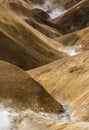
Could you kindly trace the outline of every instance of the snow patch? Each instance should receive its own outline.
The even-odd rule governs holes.
[[[37,8],[42,10],[46,12],[47,12],[50,17],[51,20],[54,19],[59,16],[63,14],[64,12],[65,14],[65,9],[57,4],[52,3],[50,0],[45,0],[44,4],[38,5],[40,4],[35,5],[34,8]]]

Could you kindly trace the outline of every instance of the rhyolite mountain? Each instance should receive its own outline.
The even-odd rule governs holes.
[[[87,0],[0,0],[0,130],[51,130],[89,130],[89,1]],[[1,120],[4,119],[5,121]]]

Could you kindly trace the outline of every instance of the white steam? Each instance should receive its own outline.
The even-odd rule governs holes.
[[[11,130],[14,124],[15,123],[13,123],[18,114],[16,112],[9,110],[7,109],[9,108],[5,108],[3,104],[0,104],[0,130]],[[13,130],[14,130],[14,129],[13,128]]]
[[[83,47],[80,45],[76,45],[72,46],[68,46],[63,48],[59,48],[59,50],[68,54],[68,55],[72,56],[76,55],[80,53],[80,51],[79,50]]]
[[[45,119],[53,121],[51,120],[62,120],[66,117],[64,116],[69,116],[64,113],[64,115],[62,112],[61,116],[59,112],[59,114],[54,114],[50,113],[50,114],[42,112],[35,112],[29,109],[29,110],[22,111],[18,113],[16,111],[9,107],[5,107],[1,102],[0,104],[0,130],[16,130],[19,126],[19,124],[21,128],[22,128],[21,126],[24,120],[26,118],[30,120],[31,119],[32,121],[32,117],[38,117],[36,118],[39,119],[45,120]],[[25,123],[24,121],[24,125],[27,127]],[[67,121],[67,120],[68,119],[64,120]],[[34,122],[34,118],[33,119]],[[21,122],[21,125],[20,124]]]
[[[55,19],[57,17],[61,15],[65,12],[64,8],[60,7],[61,8],[57,8],[53,10],[51,11],[53,12],[48,13],[51,18],[51,19]]]
[[[58,5],[58,3],[53,4],[55,3],[53,3],[49,0],[45,0],[44,4],[38,5],[40,4],[35,5],[34,8],[42,9],[43,11],[47,12],[51,19],[54,19],[59,16],[65,12],[65,9],[62,7]]]
[[[60,113],[59,117],[61,121],[66,122],[72,120],[70,118],[69,111],[70,113],[70,108],[67,104],[63,103],[61,103],[62,106],[64,111],[61,113]]]
[[[9,119],[9,112],[6,110],[2,110],[0,113],[0,130],[10,130],[11,123]]]

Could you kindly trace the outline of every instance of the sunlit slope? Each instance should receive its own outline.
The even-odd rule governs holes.
[[[1,58],[1,60],[5,60],[15,64],[23,68],[24,69],[29,69],[33,68],[49,63],[53,61],[64,57],[64,54],[57,50],[57,48],[53,45],[51,44],[50,40],[41,33],[34,29],[29,25],[27,24],[16,15],[8,9],[8,8],[1,5],[0,8],[0,30],[1,34],[0,39],[0,44],[5,44],[5,48],[4,46],[0,48],[0,53],[2,53]],[[19,62],[20,57],[21,55],[21,60],[23,60],[26,55],[26,62],[24,61]],[[6,52],[9,51],[9,48],[13,48],[11,50],[11,55],[10,55]],[[18,49],[16,52],[15,46],[17,48],[16,46],[18,46]],[[20,51],[18,53],[19,47],[22,48],[22,51],[20,48]],[[17,55],[17,60],[16,58]],[[28,62],[27,60],[28,57]],[[14,45],[15,47],[13,47]],[[16,57],[15,55],[16,53]],[[8,40],[5,40],[6,39]],[[9,45],[10,44],[12,45]]]
[[[22,124],[19,124],[19,128],[16,130],[29,130],[30,127],[30,130],[41,130],[39,129],[46,130],[89,130],[88,127],[89,129],[89,123],[87,122],[77,122],[79,123],[75,122],[67,122],[65,123],[64,121],[64,123],[60,121],[55,120],[55,121],[45,119],[41,120],[40,118],[35,115],[31,115],[27,117],[20,123]]]
[[[72,57],[68,58],[64,58],[64,59],[53,63],[34,70],[28,71],[29,74],[41,84],[42,84],[47,91],[58,101],[64,102],[69,104],[69,105],[71,109],[71,117],[72,115],[75,120],[89,121],[89,115],[88,111],[89,103],[89,83],[89,51],[85,51],[87,52],[82,53],[79,55]]]
[[[30,1],[22,1],[16,0],[18,1],[14,1],[10,0],[12,1],[3,1],[3,2],[2,4],[6,6],[13,12],[17,15],[24,21],[29,24],[33,27],[35,28],[44,34],[49,37],[56,37],[61,35],[59,31],[57,29],[54,24],[53,24],[49,21],[49,17],[46,12],[43,11],[39,9],[35,9],[34,7],[34,3],[33,5]]]
[[[20,10],[21,8],[22,6],[22,8],[31,9],[33,8],[33,3],[29,0],[0,0],[0,4],[3,4],[9,7],[16,7],[16,9]]]
[[[82,52],[83,51],[85,51],[89,49],[89,27],[88,27],[86,28],[85,28],[79,31],[77,31],[73,33],[68,34],[58,38],[55,38],[56,42],[57,40],[56,45],[58,47],[60,47],[60,44],[58,43],[61,43],[65,46],[71,46],[69,47],[77,45],[81,45]]]

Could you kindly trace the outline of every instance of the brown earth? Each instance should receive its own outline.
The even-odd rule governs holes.
[[[18,105],[20,110],[24,108],[24,109],[28,109],[28,108],[35,111],[40,111],[50,113],[61,113],[59,112],[63,110],[62,109],[61,105],[54,100],[43,88],[43,87],[30,77],[29,76],[28,74],[16,66],[6,62],[0,61],[0,86],[1,84],[0,91],[0,98],[5,99],[10,99],[14,101],[12,102],[15,102],[13,106],[14,107],[16,108]],[[56,106],[54,110],[53,107],[53,106]]]
[[[44,0],[1,0],[0,3],[0,61],[0,80],[0,105],[3,104],[7,107],[9,104],[10,112],[13,110],[20,114],[18,119],[13,120],[15,124],[19,120],[18,126],[15,126],[16,130],[79,130],[89,130],[89,26],[89,4],[88,0],[51,0],[51,4],[52,4],[57,8],[61,6],[67,11],[61,15],[53,20],[51,20],[48,14],[50,8],[46,12],[40,9],[35,8],[35,5],[40,4],[45,4]],[[70,56],[65,50],[68,46],[70,52],[75,51],[75,46],[82,46],[77,50],[80,54],[76,52],[76,56]],[[1,105],[0,107],[0,118],[1,116]],[[53,9],[51,7],[51,12]],[[7,102],[10,100],[11,102]],[[0,126],[1,126],[1,121]]]
[[[53,20],[53,24],[54,23],[57,25],[61,32],[65,33],[63,34],[73,32],[81,29],[88,26],[89,20],[89,14],[88,16],[89,12],[89,7],[88,9],[89,5],[89,1],[87,0],[81,0],[80,2],[72,7],[68,10],[66,11],[68,12],[66,12],[62,15]]]
[[[21,67],[22,68],[26,70],[26,69],[30,69],[41,66],[42,65],[49,63],[53,61],[61,58],[65,56],[67,56],[66,55],[59,51],[57,49],[52,43],[51,45],[51,41],[41,33],[34,29],[29,25],[27,24],[15,14],[9,9],[6,7],[2,5],[0,5],[0,35],[1,33],[0,40],[0,44],[5,44],[5,47],[0,48],[1,58],[1,60],[5,60],[10,62]],[[9,48],[13,48],[10,52]],[[18,50],[14,49],[17,48],[18,45]],[[11,44],[10,46],[8,45]],[[20,48],[20,52],[19,50]]]
[[[89,77],[88,73],[89,67],[89,51],[86,51],[86,52],[76,56],[68,58],[63,59],[50,64],[30,71],[28,71],[29,76],[30,75],[44,87],[56,100],[60,102],[64,102],[68,103],[71,109],[71,116],[75,117],[76,120],[87,121],[89,121],[89,115],[88,110],[89,104],[88,106],[89,84]],[[74,112],[74,116],[73,114]]]
[[[63,43],[61,44],[65,46],[70,46],[71,47],[77,45],[81,45],[82,52],[83,51],[89,50],[89,27],[83,29],[79,31],[78,31],[65,35],[58,38],[55,38],[55,42],[56,40],[55,44],[59,49],[60,45],[59,43]]]

